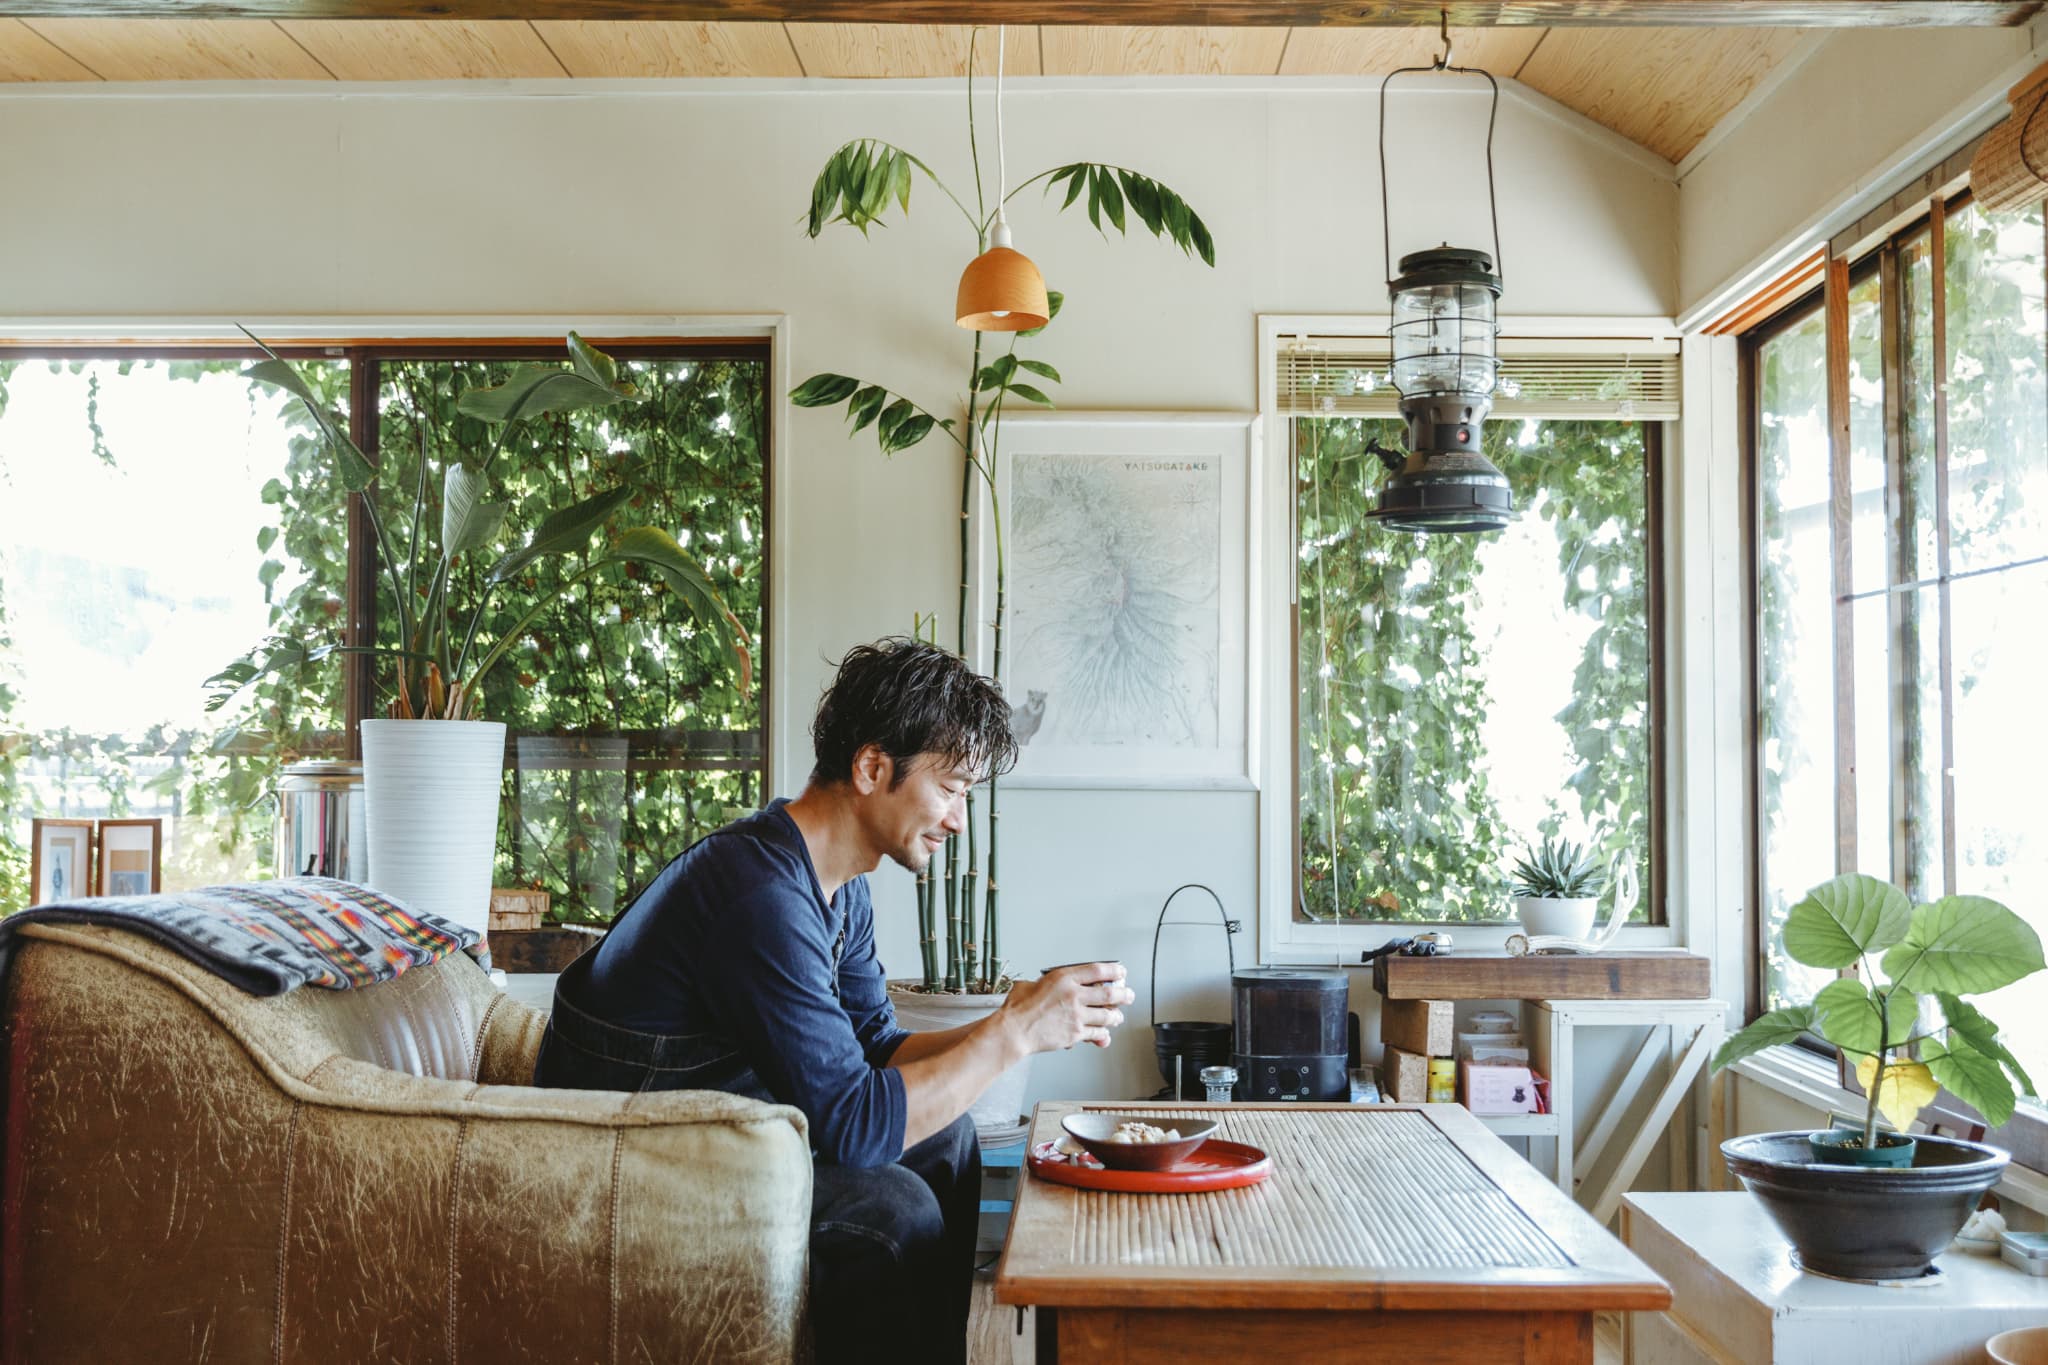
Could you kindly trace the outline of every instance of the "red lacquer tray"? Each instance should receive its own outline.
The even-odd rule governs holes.
[[[1115,1170],[1102,1167],[1091,1157],[1083,1157],[1083,1165],[1058,1154],[1056,1142],[1039,1142],[1029,1153],[1028,1165],[1032,1173],[1045,1180],[1091,1190],[1139,1193],[1185,1193],[1226,1189],[1260,1183],[1272,1173],[1272,1160],[1263,1150],[1249,1145],[1211,1138],[1180,1162],[1158,1171]]]

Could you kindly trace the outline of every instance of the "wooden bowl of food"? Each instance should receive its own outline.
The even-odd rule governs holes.
[[[1065,1133],[1108,1168],[1122,1170],[1161,1170],[1183,1161],[1215,1133],[1219,1123],[1212,1120],[1195,1120],[1103,1112],[1081,1112],[1068,1115],[1061,1121]]]

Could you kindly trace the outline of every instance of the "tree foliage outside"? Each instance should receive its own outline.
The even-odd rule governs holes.
[[[554,602],[487,682],[478,713],[507,723],[511,734],[553,738],[553,749],[528,748],[547,768],[508,766],[498,852],[498,885],[538,885],[552,894],[558,920],[601,921],[688,842],[756,803],[763,771],[759,691],[742,697],[730,658],[710,632],[699,630],[667,589],[628,568],[602,571]],[[166,815],[167,886],[270,875],[274,783],[287,762],[342,753],[343,655],[296,663],[260,677],[203,726],[156,725],[136,734],[23,730],[18,718],[26,663],[12,646],[0,576],[0,805],[10,816],[0,834],[0,909],[29,903],[29,816]],[[764,538],[765,362],[753,356],[624,360],[649,398],[616,411],[556,415],[530,425],[500,465],[509,526],[530,527],[544,511],[625,482],[637,485],[631,519],[671,530],[706,569],[747,630],[759,639]],[[346,499],[303,407],[253,383],[249,403],[280,413],[290,434],[282,470],[261,491],[276,516],[251,545],[216,548],[245,557],[268,604],[268,633],[314,644],[340,642],[346,615]],[[517,361],[384,358],[380,363],[380,506],[410,508],[425,429],[430,479],[476,439],[478,423],[454,410],[464,388],[503,381]],[[91,368],[93,397],[138,366],[162,367],[178,378],[240,374],[243,360],[56,361]],[[321,403],[346,412],[350,362],[295,361]],[[119,467],[123,452],[105,441],[92,404],[83,413],[97,458]],[[522,594],[488,614],[481,637],[508,627],[532,597]],[[589,562],[533,567],[566,579]],[[10,369],[29,362],[0,362],[0,417]],[[401,515],[391,522],[399,540],[411,531]]]
[[[1538,520],[1555,544],[1555,588],[1562,610],[1591,627],[1581,647],[1537,657],[1506,657],[1475,628],[1474,604],[1507,585],[1487,568],[1495,536],[1392,533],[1367,521],[1379,484],[1379,462],[1365,455],[1367,437],[1399,442],[1402,423],[1371,418],[1302,418],[1295,423],[1299,603],[1298,804],[1302,860],[1300,914],[1310,920],[1502,921],[1510,917],[1506,869],[1510,852],[1571,827],[1589,829],[1600,866],[1631,857],[1646,879],[1652,857],[1648,502],[1643,428],[1631,423],[1493,420],[1484,430],[1485,453],[1508,475],[1523,519]],[[1508,770],[1487,745],[1489,712],[1533,670],[1570,671],[1572,700],[1554,717],[1566,736],[1567,753],[1544,757],[1542,772]],[[1558,770],[1567,774],[1534,829],[1507,828],[1500,810],[1503,785],[1555,784]]]

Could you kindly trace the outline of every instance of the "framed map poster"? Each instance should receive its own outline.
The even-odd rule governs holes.
[[[1005,601],[1000,662],[996,650],[998,546],[986,487],[976,517],[977,668],[998,674],[1013,707],[1020,761],[1004,782],[1018,786],[1252,788],[1254,687],[1246,646],[1255,635],[1257,486],[1253,473],[1258,425],[1250,413],[1008,413],[994,455],[994,491],[1002,509],[1001,578]]]

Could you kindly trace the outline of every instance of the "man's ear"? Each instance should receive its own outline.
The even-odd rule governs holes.
[[[851,764],[851,779],[856,792],[863,795],[890,788],[894,775],[894,759],[877,743],[870,742],[858,749]]]

